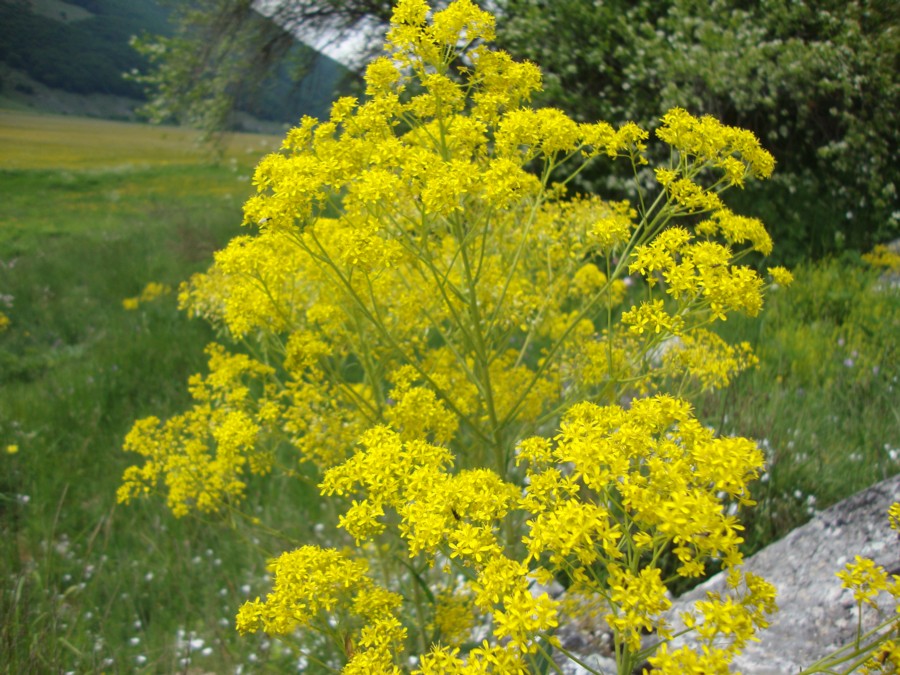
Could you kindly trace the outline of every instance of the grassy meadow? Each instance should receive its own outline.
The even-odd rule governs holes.
[[[11,323],[0,335],[0,629],[0,672],[187,672],[192,662],[204,672],[232,672],[243,663],[245,671],[261,669],[272,658],[258,641],[238,641],[232,627],[235,608],[250,594],[250,579],[261,589],[262,563],[280,544],[250,542],[217,523],[173,519],[155,502],[124,508],[115,506],[115,490],[125,466],[134,461],[119,450],[125,433],[139,416],[172,414],[187,402],[186,378],[205,364],[203,347],[215,337],[207,326],[178,314],[174,292],[130,312],[123,309],[122,299],[139,295],[149,281],[172,286],[209,264],[212,252],[240,231],[240,208],[250,189],[249,175],[261,154],[278,146],[279,139],[248,135],[231,138],[224,161],[213,165],[196,146],[196,134],[183,130],[82,119],[0,112],[0,309]]]
[[[178,313],[173,292],[126,311],[122,299],[139,296],[149,281],[172,287],[209,264],[212,252],[240,231],[240,206],[251,190],[249,175],[257,158],[280,143],[277,138],[243,135],[231,137],[224,160],[214,164],[196,147],[194,133],[183,130],[0,111],[0,311],[10,319],[0,341],[0,672],[269,672],[297,669],[292,657],[264,639],[236,637],[233,615],[244,600],[265,592],[264,559],[299,539],[314,538],[316,495],[307,485],[269,480],[252,488],[249,511],[266,509],[267,521],[288,523],[283,533],[251,534],[233,523],[173,518],[157,500],[119,508],[114,499],[123,469],[138,460],[119,450],[133,420],[153,414],[163,418],[187,404],[186,379],[204,365],[203,346],[215,338],[209,327]],[[900,345],[900,290],[852,255],[800,268],[794,288],[776,292],[760,320],[728,320],[727,338],[751,341],[761,358],[760,367],[741,376],[730,389],[697,402],[702,418],[726,432],[756,437],[769,457],[769,469],[755,491],[760,507],[748,522],[748,549],[759,548],[830,504],[900,470]]]

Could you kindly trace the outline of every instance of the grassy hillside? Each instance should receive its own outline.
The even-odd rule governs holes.
[[[142,31],[163,32],[168,30],[166,12],[154,2],[127,2],[123,0],[76,0],[70,3],[40,1],[33,5],[22,0],[3,0],[0,4],[0,60],[12,67],[26,72],[36,80],[48,86],[80,94],[98,93],[141,98],[142,92],[138,86],[123,79],[122,73],[146,66],[144,60],[128,45],[129,37]]]
[[[199,133],[193,130],[174,127],[157,127],[140,124],[4,110],[0,109],[0,147],[4,148],[0,165],[4,169],[116,169],[166,165],[199,165],[209,160],[199,143]],[[225,155],[231,162],[245,166],[252,166],[261,154],[278,146],[279,140],[270,137],[253,134],[232,134],[226,140]]]

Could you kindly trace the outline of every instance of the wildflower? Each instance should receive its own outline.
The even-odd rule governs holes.
[[[772,242],[761,222],[726,210],[719,192],[770,172],[773,161],[752,135],[674,108],[656,135],[672,147],[671,163],[654,171],[663,195],[640,206],[566,194],[586,162],[600,155],[645,165],[649,133],[635,124],[577,123],[558,110],[525,105],[541,85],[539,68],[492,49],[494,19],[469,0],[458,0],[433,13],[424,0],[401,0],[395,6],[384,55],[366,68],[364,98],[339,98],[326,121],[304,118],[257,167],[243,219],[253,232],[233,239],[207,271],[180,287],[178,303],[248,351],[209,346],[209,371],[189,378],[190,408],[164,421],[151,416],[135,423],[124,444],[145,462],[127,469],[118,495],[122,502],[160,490],[175,516],[236,508],[256,483],[250,478],[274,471],[315,477],[321,496],[335,499],[343,549],[305,545],[271,560],[272,591],[241,606],[236,619],[239,632],[337,636],[333,661],[347,673],[398,672],[526,673],[537,651],[553,647],[560,603],[532,587],[564,572],[578,589],[597,594],[625,652],[639,652],[642,630],[667,637],[665,588],[657,561],[671,552],[683,577],[702,576],[710,559],[739,574],[741,533],[736,506],[752,505],[747,486],[762,470],[763,456],[748,439],[718,437],[696,420],[687,401],[658,393],[670,383],[719,388],[754,361],[748,345],[728,345],[706,328],[733,313],[758,314],[766,287],[755,270],[736,263],[750,249],[767,256]],[[659,651],[658,666],[720,672],[775,607],[765,583],[746,574],[728,595],[699,604],[693,625],[709,644],[705,654]],[[150,284],[134,302],[146,302],[167,292]],[[471,643],[476,627],[485,627],[482,644]],[[423,646],[427,653],[404,657],[411,645]],[[641,299],[619,310],[629,291]],[[558,434],[545,433],[561,415]]]
[[[623,638],[632,650],[640,651],[642,631],[658,630],[664,635],[667,629],[662,615],[671,605],[658,568],[644,568],[637,577],[629,570],[622,569],[619,565],[610,565],[609,570],[610,577],[609,584],[610,591],[609,600],[611,613],[606,616],[606,620]]]
[[[877,608],[874,598],[881,592],[888,589],[889,582],[887,573],[871,560],[857,555],[853,563],[847,563],[845,570],[835,574],[842,580],[842,586],[853,591],[855,601],[860,605],[864,603]]]
[[[535,637],[540,634],[551,630],[557,626],[557,607],[559,603],[549,598],[546,592],[535,598],[528,589],[518,588],[511,594],[503,597],[503,610],[497,610],[493,614],[495,624],[494,635],[502,642],[508,639],[507,648],[528,653],[536,653],[538,646]]]
[[[639,308],[634,308],[622,314],[622,323],[629,326],[629,332],[640,335],[647,331],[658,334],[662,332],[674,335],[679,335],[682,329],[683,321],[680,317],[670,315],[663,309],[663,300],[655,300],[650,303],[642,302]]]
[[[772,267],[768,268],[768,272],[775,283],[783,287],[789,287],[793,281],[793,276],[790,271],[782,267],[778,266],[779,267]]]

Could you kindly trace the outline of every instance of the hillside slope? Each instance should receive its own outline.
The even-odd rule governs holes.
[[[131,37],[142,33],[168,35],[172,32],[166,7],[153,0],[0,0],[0,107],[118,119],[136,119],[135,111],[145,99],[141,86],[123,77],[124,73],[145,70],[148,64],[129,44]],[[315,58],[308,76],[300,84],[291,83],[284,73],[265,84],[258,99],[248,103],[235,124],[242,130],[273,132],[306,114],[320,117],[327,114],[335,86],[348,73],[343,66],[321,54]]]

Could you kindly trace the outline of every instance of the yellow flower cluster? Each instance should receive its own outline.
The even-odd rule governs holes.
[[[687,628],[696,632],[699,640],[699,648],[684,646],[671,651],[669,644],[663,643],[655,654],[648,659],[654,674],[677,675],[694,672],[727,674],[731,672],[730,665],[734,658],[744,647],[748,641],[757,639],[754,633],[769,626],[767,616],[777,611],[774,586],[752,573],[744,573],[732,567],[728,575],[728,585],[733,595],[724,597],[719,593],[708,592],[706,599],[696,602],[694,610],[683,614],[681,618]]]
[[[493,619],[493,635],[505,645],[498,652],[494,647],[486,648],[484,656],[488,663],[506,653],[511,660],[538,650],[537,636],[551,631],[556,625],[556,603],[544,593],[536,597],[529,591],[528,566],[506,557],[498,535],[498,526],[516,504],[520,490],[487,469],[451,471],[452,457],[446,449],[417,441],[404,443],[399,435],[384,427],[376,427],[365,434],[362,441],[363,450],[341,465],[326,472],[321,488],[324,494],[357,495],[339,524],[361,544],[377,538],[395,517],[399,518],[398,530],[407,545],[406,555],[414,558],[424,552],[434,573],[438,553],[469,571],[472,584],[462,591],[468,614],[460,616],[460,606],[451,592],[430,608],[433,639],[439,635],[442,643],[457,646],[468,640],[473,625],[472,604]],[[435,660],[457,658],[439,649],[423,659],[423,672],[432,672],[427,664]],[[239,619],[239,624],[247,630],[266,629],[268,624]],[[260,604],[251,602],[241,611],[241,617],[258,615]],[[272,607],[283,605],[276,576],[275,600],[266,603]],[[286,566],[300,552],[309,553],[310,547],[283,556]],[[472,665],[480,661],[476,652],[468,655]]]
[[[710,115],[699,119],[676,107],[662,117],[663,125],[655,132],[659,138],[677,150],[688,163],[698,162],[703,165],[710,164],[722,170],[726,181],[731,184],[742,185],[746,177],[766,178],[771,175],[775,163],[772,155],[760,147],[758,140],[752,132],[722,124]]]
[[[193,509],[203,512],[217,512],[229,501],[240,500],[246,487],[246,473],[265,474],[272,468],[273,454],[261,440],[271,419],[278,416],[277,405],[259,382],[272,372],[270,368],[243,355],[228,355],[220,344],[208,347],[210,374],[205,378],[193,376],[188,385],[195,404],[192,409],[163,423],[157,417],[148,417],[136,423],[125,439],[125,449],[146,457],[145,465],[126,468],[117,496],[119,502],[128,502],[135,497],[155,490],[161,481],[165,484],[166,500],[174,515],[185,516]]]
[[[395,523],[409,557],[420,579],[448,577],[444,567],[456,568],[467,583],[450,585],[428,609],[432,649],[421,658],[421,673],[482,672],[491,659],[506,658],[519,669],[545,645],[554,645],[553,630],[558,624],[559,602],[529,590],[533,579],[550,577],[550,570],[565,571],[580,591],[602,596],[608,622],[616,631],[622,651],[640,652],[642,631],[655,630],[662,638],[670,634],[664,615],[670,604],[656,560],[664,550],[672,550],[682,562],[679,575],[700,576],[706,560],[721,560],[729,570],[734,596],[708,596],[685,621],[716,649],[724,664],[766,623],[766,616],[775,610],[773,588],[757,576],[740,573],[740,527],[734,515],[727,515],[723,497],[750,505],[746,484],[758,475],[763,459],[753,443],[744,439],[718,438],[694,419],[686,402],[662,396],[636,401],[630,409],[581,403],[567,412],[555,442],[536,436],[520,442],[516,459],[528,478],[522,490],[487,469],[454,471],[452,455],[443,447],[407,440],[384,426],[365,433],[359,453],[324,474],[322,494],[354,497],[340,525],[362,545],[379,545],[390,523]],[[267,603],[249,602],[239,613],[240,629],[284,632],[319,611],[320,603],[338,603],[329,588],[345,575],[346,559],[338,557],[315,572],[295,570],[296,560],[331,560],[329,551],[306,547],[275,560],[276,588]],[[498,646],[459,653],[475,625],[488,620]],[[668,664],[710,657],[662,651],[658,657],[662,672],[674,672]],[[501,540],[504,529],[525,519],[522,540]],[[353,590],[364,572],[337,586]],[[317,583],[326,585],[321,594],[314,591]]]
[[[888,515],[889,515],[889,521],[892,529],[900,531],[900,502],[896,502],[890,507]]]
[[[874,267],[879,267],[896,272],[900,271],[900,254],[883,244],[879,244],[874,247],[872,251],[862,255],[862,259]]]
[[[703,390],[723,388],[728,386],[735,375],[757,364],[758,360],[748,343],[744,342],[737,345],[729,345],[715,333],[702,329],[698,329],[690,335],[683,336],[679,343],[666,350],[662,357],[665,368],[673,373],[684,373],[686,377],[697,380]]]
[[[900,668],[900,640],[896,636],[900,630],[900,575],[890,575],[886,570],[869,559],[857,555],[853,563],[847,563],[844,570],[836,574],[842,581],[843,588],[852,590],[861,620],[864,605],[870,606],[883,619],[877,627],[863,635],[858,628],[855,644],[857,657],[861,653],[869,656],[861,661],[862,668],[861,672],[867,675],[897,673]],[[888,512],[891,528],[900,531],[900,502],[892,504]],[[887,593],[892,598],[895,608],[893,614],[885,619],[886,610],[878,604],[879,595]]]
[[[142,291],[139,296],[126,298],[122,301],[123,308],[130,311],[136,310],[142,304],[152,302],[172,292],[171,287],[157,282],[149,282]]]
[[[302,457],[325,469],[342,460],[364,429],[374,424],[389,423],[408,438],[421,437],[467,449],[464,463],[501,465],[513,441],[554,417],[567,404],[582,399],[616,401],[621,395],[650,392],[679,377],[678,368],[705,387],[719,386],[752,361],[719,348],[704,361],[699,352],[713,341],[696,331],[733,311],[756,314],[762,305],[763,282],[752,268],[735,265],[737,244],[768,254],[772,244],[760,222],[733,214],[720,204],[695,233],[667,224],[684,209],[670,190],[649,211],[591,197],[564,199],[565,185],[593,155],[607,155],[642,162],[648,134],[634,125],[578,124],[557,110],[522,106],[540,86],[539,70],[488,48],[494,20],[471,2],[456,2],[429,17],[427,5],[419,1],[398,3],[385,55],[368,66],[366,100],[339,99],[325,123],[306,118],[286,136],[282,150],[261,160],[253,178],[258,193],[245,205],[245,221],[260,228],[257,235],[237,237],[216,256],[215,266],[180,289],[181,307],[224,327],[233,338],[263,342],[268,364],[285,375],[272,378],[282,402],[280,424]],[[672,110],[658,135],[681,153],[667,172],[672,181],[689,180],[704,194],[717,195],[726,185],[699,188],[699,171],[740,164],[747,175],[766,176],[766,154],[747,133]],[[620,310],[626,296],[625,271],[644,274],[650,286],[665,284],[666,295]],[[659,360],[660,346],[675,335],[692,344],[691,358]],[[405,368],[416,372],[408,385],[391,387],[393,373]],[[327,347],[298,360],[299,343]],[[570,175],[556,186],[548,186],[549,175]],[[525,168],[540,166],[539,176]]]
[[[731,265],[733,254],[729,247],[710,241],[696,241],[686,229],[677,226],[666,229],[649,244],[637,246],[633,254],[634,261],[629,265],[629,270],[645,276],[650,284],[656,283],[660,275],[665,282],[666,293],[678,302],[681,312],[689,308],[698,312],[707,311],[714,319],[725,320],[728,312],[738,311],[755,317],[763,306],[763,281],[757,272],[748,266]],[[719,223],[728,219],[723,216]],[[770,242],[764,246],[771,247]]]
[[[419,653],[417,673],[526,673],[549,661],[560,614],[559,602],[535,586],[561,574],[579,591],[599,597],[605,619],[616,631],[619,663],[635,666],[643,630],[667,636],[665,582],[657,563],[664,554],[677,558],[677,576],[700,577],[711,559],[733,571],[734,593],[699,604],[694,626],[713,647],[703,654],[659,651],[659,669],[673,673],[677,662],[718,672],[774,609],[770,586],[739,571],[740,526],[723,501],[750,506],[747,483],[759,474],[763,458],[750,440],[718,437],[693,417],[689,404],[673,396],[631,397],[722,386],[755,361],[747,345],[731,346],[708,329],[733,312],[758,314],[767,284],[753,268],[737,263],[749,251],[767,256],[773,245],[761,222],[728,211],[720,193],[771,173],[773,161],[750,133],[673,109],[656,135],[672,147],[671,162],[655,171],[660,187],[637,205],[568,193],[568,187],[593,157],[623,158],[636,168],[645,163],[649,133],[634,124],[577,123],[558,110],[526,106],[540,86],[540,70],[489,48],[494,19],[469,0],[456,0],[434,13],[423,0],[397,2],[384,54],[367,66],[365,98],[339,98],[325,122],[304,118],[257,167],[243,217],[257,232],[233,239],[208,270],[180,288],[181,307],[213,323],[257,357],[211,347],[209,375],[190,379],[194,408],[165,422],[152,417],[136,423],[124,447],[145,456],[144,466],[128,468],[118,497],[124,502],[163,486],[172,512],[213,511],[241,500],[248,475],[272,470],[276,446],[319,473],[321,494],[345,505],[336,523],[357,545],[358,553],[306,546],[273,560],[274,588],[266,600],[247,603],[238,615],[238,629],[286,634],[299,628],[333,637],[345,673],[401,672],[412,649]],[[787,285],[791,273],[773,267],[773,283]]]
[[[278,557],[268,565],[275,584],[272,592],[263,602],[258,598],[243,605],[237,617],[237,629],[243,634],[260,630],[277,635],[286,635],[299,628],[313,628],[330,634],[337,615],[341,614],[340,626],[356,626],[355,630],[348,632],[341,643],[347,662],[342,672],[350,674],[393,673],[398,675],[403,672],[394,662],[406,637],[406,630],[395,616],[403,600],[399,594],[378,588],[367,574],[369,565],[363,560],[354,559],[336,550],[307,546]]]
[[[846,564],[846,570],[837,573],[844,587],[854,591],[854,600],[860,605],[864,603],[876,608],[875,598],[881,591],[885,591],[892,587],[889,576],[885,570],[869,559],[856,556],[854,562]],[[900,597],[900,577],[895,577],[893,584],[895,596]]]

